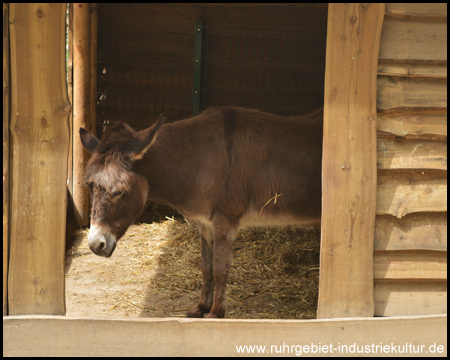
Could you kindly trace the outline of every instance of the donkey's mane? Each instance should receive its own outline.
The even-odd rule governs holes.
[[[116,122],[113,126],[106,131],[95,151],[87,166],[83,181],[87,185],[96,185],[101,187],[110,192],[119,190],[129,191],[135,180],[132,171],[131,173],[132,162],[130,161],[129,154],[124,150],[128,142],[135,138],[138,133],[129,126],[122,122]]]

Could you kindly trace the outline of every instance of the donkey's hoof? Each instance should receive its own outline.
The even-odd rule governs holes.
[[[222,311],[218,313],[211,311],[212,312],[208,314],[206,318],[224,318],[225,312],[226,311]]]
[[[189,318],[203,318],[203,313],[199,308],[198,306],[197,306],[186,312],[186,316]]]

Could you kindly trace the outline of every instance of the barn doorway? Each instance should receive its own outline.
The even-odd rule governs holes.
[[[252,108],[287,116],[302,114],[323,106],[327,12],[326,4],[98,4],[97,120],[95,125],[99,138],[108,126],[119,120],[127,122],[137,130],[150,126],[162,112],[171,122],[188,118],[211,106],[231,105]],[[170,209],[150,205],[137,224],[130,228],[116,251],[114,263],[92,255],[85,241],[87,231],[75,233],[75,246],[67,251],[66,300],[68,314],[86,316],[164,317],[169,316],[185,317],[184,312],[197,302],[201,285],[200,256],[196,229]],[[238,234],[234,247],[233,279],[229,287],[229,309],[226,316],[232,318],[307,319],[316,317],[319,275],[320,228],[303,229],[268,229],[243,231]],[[95,283],[95,287],[85,285]]]

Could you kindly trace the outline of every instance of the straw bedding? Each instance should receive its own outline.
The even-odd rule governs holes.
[[[195,305],[199,298],[202,278],[200,267],[200,245],[196,225],[184,219],[169,209],[151,204],[136,225],[132,226],[118,243],[115,253],[108,259],[98,257],[91,253],[87,245],[87,230],[75,231],[68,235],[68,246],[66,260],[66,298],[68,315],[151,317],[184,317],[186,311]],[[227,318],[253,319],[308,319],[316,317],[318,289],[320,229],[316,227],[288,228],[265,228],[240,230],[233,246],[233,261],[228,288],[228,305]]]

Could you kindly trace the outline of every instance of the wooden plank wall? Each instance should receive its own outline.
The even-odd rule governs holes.
[[[384,16],[384,4],[333,3],[329,5],[325,83],[323,160],[322,171],[322,223],[318,312],[318,318],[370,316],[374,316],[373,292],[373,244],[376,196],[376,108],[376,91],[375,87],[379,44],[382,23]]]
[[[67,182],[67,165],[69,138],[68,118],[70,109],[67,95],[65,69],[65,26],[66,4],[60,3],[45,4],[11,3],[9,7],[11,90],[11,112],[10,125],[11,145],[10,255],[8,279],[8,302],[9,314],[65,314],[64,281],[64,270]]]
[[[386,14],[382,32],[378,71],[377,94],[378,122],[378,154],[377,159],[378,175],[377,212],[374,243],[375,315],[382,316],[436,314],[447,312],[447,146],[447,4],[400,4],[386,4]]]
[[[295,114],[301,106],[311,105],[311,98],[292,101],[283,93],[290,92],[317,93],[316,99],[323,100],[323,89],[325,37],[317,41],[315,34],[311,39],[299,34],[295,42],[292,31],[327,32],[327,4],[271,4],[205,3],[199,4],[141,3],[137,4],[99,4],[99,75],[98,90],[107,93],[99,98],[99,122],[105,123],[123,120],[141,128],[150,125],[162,112],[172,121],[192,117],[192,97],[194,66],[194,29],[196,21],[203,21],[204,26],[235,28],[233,32],[222,30],[203,36],[208,39],[209,47],[204,49],[204,55],[217,58],[214,62],[203,62],[203,78],[209,80],[201,86],[223,90],[201,94],[201,109],[214,105],[234,105],[259,108],[260,104],[264,110],[276,109],[281,97],[286,103],[283,110],[292,108]],[[266,89],[268,81],[273,86],[278,82],[278,96],[263,96],[246,94],[237,96],[234,89],[255,89],[255,95]],[[268,40],[269,32],[265,32],[265,40],[261,41],[262,31],[238,32],[236,28],[253,29],[269,29],[289,31],[291,45],[286,46],[286,33],[278,40],[279,33],[272,34],[273,41]],[[303,54],[309,54],[308,49],[318,47],[322,50],[318,59],[305,58],[303,65],[293,64],[292,58],[299,60]],[[288,74],[294,73],[286,79],[285,67],[281,65],[285,58],[289,61]],[[320,67],[309,64],[321,61]],[[240,56],[241,61],[229,61]],[[109,61],[109,66],[104,66],[102,62]],[[99,135],[104,127],[98,127]],[[280,64],[276,74],[277,60]],[[147,35],[156,32],[161,35]],[[225,34],[226,43],[222,42]],[[304,79],[300,84],[298,78]]]

